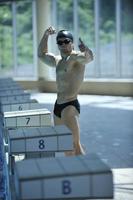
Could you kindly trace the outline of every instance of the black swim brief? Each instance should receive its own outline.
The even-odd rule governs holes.
[[[70,105],[74,106],[80,114],[80,105],[77,99],[66,103],[61,104],[57,104],[57,100],[55,103],[54,109],[54,113],[57,117],[61,118],[61,113],[63,109]]]

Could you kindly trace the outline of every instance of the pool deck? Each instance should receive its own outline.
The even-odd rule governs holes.
[[[113,172],[114,184],[114,200],[133,200],[133,98],[131,97],[104,96],[94,95],[79,95],[78,98],[80,102],[81,106],[80,122],[81,136],[81,141],[84,145],[87,153],[94,153],[98,154],[103,161],[111,168]],[[30,96],[34,99],[38,100],[38,102],[43,103],[52,113],[54,103],[56,99],[56,94],[42,93],[34,93]]]

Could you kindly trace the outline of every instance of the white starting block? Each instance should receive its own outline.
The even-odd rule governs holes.
[[[64,125],[57,125],[59,126],[55,126],[32,128],[21,128],[14,130],[9,130],[8,133],[8,156],[9,170],[10,174],[14,174],[14,169],[15,155],[19,156],[20,155],[24,154],[26,159],[27,158],[33,158],[38,157],[36,158],[43,157],[55,157],[55,152],[61,152],[73,150],[73,143],[72,132]]]
[[[34,152],[46,152],[50,151],[59,152],[71,150],[73,150],[73,140],[71,131],[64,125],[59,125],[57,126],[50,126],[34,128],[21,128],[14,130],[9,130],[8,132],[8,136],[9,142],[8,140],[9,148],[9,154],[11,155],[27,153]]]
[[[4,127],[7,128],[27,127],[36,127],[51,126],[52,124],[51,112],[46,109],[37,109],[33,110],[26,110],[18,111],[4,112]]]
[[[28,200],[53,199],[51,200],[58,199],[90,199],[105,198],[103,199],[113,198],[113,181],[112,172],[109,167],[102,162],[96,155],[88,155],[86,156],[78,156],[66,157],[33,159],[21,161],[15,164],[15,181],[16,195],[17,199],[22,200]]]
[[[13,88],[9,89],[11,88],[7,89],[9,88],[1,90],[0,91],[0,97],[4,96],[15,95],[21,94],[24,93],[23,89],[19,88]]]
[[[16,94],[10,95],[12,94],[8,95],[4,95],[0,96],[0,100],[2,104],[8,102],[12,103],[10,102],[15,101],[19,101],[23,100],[27,101],[25,100],[30,100],[30,94],[25,92],[20,92],[22,93]]]
[[[20,89],[18,88],[22,89],[22,88],[19,84],[14,81],[11,83],[7,83],[3,82],[5,83],[0,82],[0,86],[1,85],[0,91],[8,89],[8,90],[11,89],[18,89],[16,88]]]
[[[23,110],[27,110],[40,109],[44,108],[44,104],[41,104],[37,102],[24,102],[26,103],[22,103],[8,104],[3,104],[2,108],[3,110],[3,112],[20,111]]]
[[[0,84],[1,86],[0,90],[2,90],[8,88],[12,88],[15,87],[13,88],[19,87],[20,88],[19,84],[11,78],[0,78]]]
[[[21,104],[26,103],[32,101],[29,99],[21,99],[17,100],[19,99],[14,99],[10,100],[7,98],[6,100],[1,102],[2,106],[3,108],[3,106],[7,106],[13,104]]]

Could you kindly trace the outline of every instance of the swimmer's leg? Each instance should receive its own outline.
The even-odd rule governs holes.
[[[76,155],[85,154],[85,153],[80,142],[80,135],[79,118],[79,114],[77,110],[74,106],[70,105],[63,109],[63,110],[61,114],[61,119],[63,123],[64,124],[72,131],[73,137],[74,151],[67,152],[66,155]]]

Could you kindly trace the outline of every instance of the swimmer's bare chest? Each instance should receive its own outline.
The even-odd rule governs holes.
[[[67,79],[69,75],[69,79],[71,75],[72,76],[75,70],[74,69],[76,65],[76,62],[72,61],[73,60],[68,60],[68,61],[61,59],[63,60],[60,60],[58,64],[56,69],[56,73],[57,81],[59,80],[63,80],[62,79],[65,81],[64,79]]]
[[[58,97],[59,99],[72,100],[76,98],[77,98],[77,94],[81,84],[83,80],[84,68],[81,64],[78,63],[71,59],[66,60],[68,61],[61,59],[63,60],[60,60],[57,66],[56,70],[56,74],[57,90]]]

